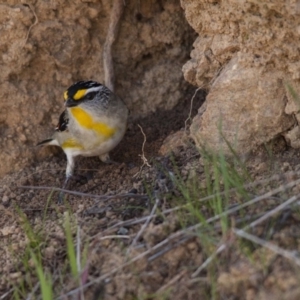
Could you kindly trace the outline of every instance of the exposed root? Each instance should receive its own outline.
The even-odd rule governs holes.
[[[185,132],[187,132],[188,125],[188,121],[191,120],[191,116],[193,107],[193,102],[196,95],[199,90],[202,89],[203,86],[199,86],[201,87],[198,87],[195,91],[191,100],[190,107],[190,109],[188,117],[185,121]]]
[[[27,5],[34,15],[35,19],[34,23],[30,25],[30,26],[27,32],[26,39],[25,37],[24,46],[27,43],[31,29],[36,25],[37,25],[39,21],[38,20],[37,14],[36,14],[34,9],[32,8],[31,4],[27,3],[22,3],[25,5]]]
[[[141,158],[143,162],[143,165],[141,166],[139,171],[134,175],[133,174],[133,178],[134,178],[140,175],[141,172],[144,166],[151,167],[151,166],[148,161],[146,157],[145,158],[144,147],[147,139],[142,127],[138,124],[137,124],[140,129],[142,133],[144,138],[142,146],[142,154],[138,156],[142,157]]]
[[[187,132],[188,126],[188,121],[192,120],[191,119],[191,116],[192,112],[194,99],[196,95],[199,90],[211,87],[211,86],[215,80],[219,75],[223,69],[224,68],[224,64],[222,67],[220,67],[212,79],[206,84],[204,84],[197,88],[194,93],[191,100],[190,105],[190,109],[188,117],[185,121],[185,132]]]
[[[104,77],[105,85],[112,91],[114,91],[114,72],[112,54],[112,47],[117,37],[120,20],[122,16],[124,9],[124,0],[114,0],[113,7],[111,12],[109,26],[104,46],[103,51],[103,57]]]

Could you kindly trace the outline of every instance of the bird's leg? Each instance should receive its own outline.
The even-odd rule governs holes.
[[[58,203],[61,204],[63,203],[65,193],[63,192],[65,191],[60,191],[58,198]],[[71,177],[71,176],[68,177],[67,175],[66,178],[62,187],[63,190],[67,189],[68,184]]]
[[[67,163],[66,174],[66,178],[62,187],[63,190],[67,188],[68,186],[68,184],[73,175],[75,164],[74,157],[70,155],[67,154]],[[62,203],[64,199],[64,191],[62,191],[59,193],[58,202],[59,204],[63,204]]]

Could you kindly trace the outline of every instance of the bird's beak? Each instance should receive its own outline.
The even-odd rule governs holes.
[[[78,105],[78,101],[73,100],[72,98],[68,98],[65,102],[65,104],[64,102],[65,107],[73,107]]]

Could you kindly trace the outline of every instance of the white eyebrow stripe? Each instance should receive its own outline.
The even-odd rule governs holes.
[[[97,86],[97,87],[88,88],[85,94],[86,95],[91,92],[96,92],[100,90],[101,88],[101,86]]]

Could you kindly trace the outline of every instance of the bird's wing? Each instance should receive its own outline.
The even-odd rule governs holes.
[[[68,127],[69,120],[68,115],[66,110],[64,111],[63,111],[59,118],[59,121],[55,129],[55,130],[60,132],[65,131]]]

